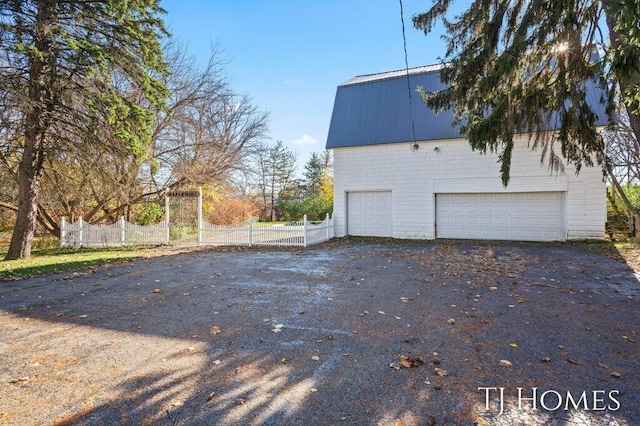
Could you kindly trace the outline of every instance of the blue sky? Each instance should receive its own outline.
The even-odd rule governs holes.
[[[330,0],[316,1],[294,0],[162,0],[161,5],[168,12],[165,19],[171,33],[204,63],[209,59],[211,43],[218,43],[227,62],[226,71],[236,92],[249,95],[257,107],[270,113],[270,137],[273,141],[281,140],[298,155],[298,170],[302,169],[310,153],[323,151],[329,126],[336,87],[354,76],[400,69],[405,67],[399,0]],[[412,26],[411,18],[414,14],[426,11],[432,2],[425,0],[403,0],[409,67],[436,63],[445,51],[445,43],[440,38],[438,29],[427,37]]]

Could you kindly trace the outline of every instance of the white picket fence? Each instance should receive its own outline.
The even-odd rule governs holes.
[[[235,226],[220,226],[203,222],[197,233],[197,245],[231,245],[254,246],[299,246],[304,247],[326,241],[334,237],[334,220],[327,214],[325,220],[321,222],[309,222],[305,214],[302,221],[275,225],[264,225],[249,218],[245,223]],[[109,225],[91,225],[79,218],[75,223],[67,223],[63,217],[61,224],[61,247],[108,247],[130,245],[170,244],[169,226],[165,222],[153,225],[144,226],[132,224],[121,218],[119,222]]]
[[[86,222],[81,218],[74,223],[69,223],[62,217],[60,232],[61,247],[109,247],[129,245],[138,245],[167,244],[169,240],[168,226],[164,223],[144,226],[129,223],[122,216],[119,221],[113,224],[107,225],[93,225]]]
[[[302,221],[275,225],[264,225],[258,222],[254,222],[250,217],[246,223],[236,226],[221,226],[205,223],[200,231],[199,241],[204,245],[235,245],[256,246],[260,245],[267,246],[305,246],[329,240],[334,237],[334,227],[333,220],[328,214],[323,222],[309,222],[305,215]]]

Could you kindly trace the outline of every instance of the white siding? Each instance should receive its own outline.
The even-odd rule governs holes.
[[[391,212],[392,236],[397,238],[435,239],[435,192],[462,193],[476,192],[495,193],[565,191],[565,226],[567,239],[604,238],[604,227],[606,219],[605,186],[600,168],[584,167],[576,177],[574,167],[566,166],[565,173],[551,173],[546,166],[540,164],[540,153],[528,150],[525,137],[518,144],[514,150],[511,171],[511,180],[507,188],[502,187],[496,154],[483,155],[471,150],[467,142],[462,139],[420,142],[418,151],[412,149],[413,143],[403,143],[334,149],[334,204],[336,236],[346,235],[347,193],[365,191],[393,191]]]

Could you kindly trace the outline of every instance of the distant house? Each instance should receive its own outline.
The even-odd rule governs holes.
[[[564,173],[552,173],[540,161],[540,152],[527,149],[527,135],[518,137],[512,160],[510,184],[505,189],[501,182],[497,154],[473,152],[457,128],[451,126],[453,115],[447,111],[435,115],[414,91],[412,97],[416,139],[413,138],[406,70],[355,77],[338,87],[326,147],[334,152],[334,215],[336,236],[376,236],[421,239],[447,238],[540,241],[576,239],[603,239],[605,235],[606,209],[605,186],[600,168],[583,167],[577,176],[573,167],[567,165]],[[440,90],[439,65],[409,69],[411,91],[420,85],[427,91]],[[601,124],[606,125],[605,108],[599,107]],[[599,105],[595,92],[593,105]]]

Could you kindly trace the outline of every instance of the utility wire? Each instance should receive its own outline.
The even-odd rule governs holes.
[[[400,11],[402,27],[402,32],[404,52],[407,87],[409,99],[409,105],[411,122],[412,130],[413,141],[416,141],[416,136],[414,114],[413,109],[412,94],[409,75],[408,57],[404,18],[403,5],[402,0],[399,0],[400,7]]]

